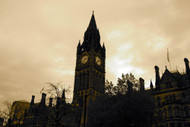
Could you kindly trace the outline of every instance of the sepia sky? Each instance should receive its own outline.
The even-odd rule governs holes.
[[[132,72],[136,78],[143,77],[146,81],[146,87],[149,87],[149,81],[151,78],[154,82],[154,66],[157,65],[160,67],[160,72],[163,74],[166,64],[170,70],[167,60],[167,48],[169,48],[169,53],[171,64],[171,70],[176,70],[176,67],[181,73],[185,69],[183,60],[186,56],[190,61],[190,0],[118,0],[120,1],[112,0],[72,0],[58,0],[54,1],[50,0],[1,0],[0,3],[0,108],[2,105],[3,101],[25,100],[30,101],[33,94],[37,96],[34,102],[38,102],[41,98],[40,92],[43,87],[48,87],[47,82],[62,82],[66,87],[71,87],[71,91],[67,97],[71,98],[74,81],[74,72],[76,60],[76,48],[79,40],[83,41],[84,33],[89,23],[93,9],[95,12],[95,19],[101,35],[101,45],[104,41],[106,48],[106,79],[115,83],[122,73],[128,73]]]

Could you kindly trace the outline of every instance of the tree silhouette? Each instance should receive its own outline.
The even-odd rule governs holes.
[[[51,104],[55,105],[57,101],[57,99],[61,98],[64,90],[65,93],[70,93],[70,87],[66,88],[66,86],[60,82],[54,83],[50,82],[46,83],[48,84],[48,87],[41,88],[43,89],[39,92],[41,93],[43,92],[47,93],[47,98],[46,98],[48,102],[49,100],[49,98],[53,98],[53,103]],[[67,99],[69,98],[65,98],[66,99],[65,101],[69,100]]]
[[[98,98],[90,105],[88,121],[88,125],[91,127],[144,127],[151,127],[153,111],[153,106],[152,97],[149,92],[145,91],[141,92],[139,90],[139,83],[132,74],[125,74],[127,75],[122,75],[122,77],[118,78],[118,82],[116,86],[113,85],[113,83],[106,81],[106,96],[99,98]],[[133,91],[129,93],[128,89],[129,85],[132,81],[136,85],[132,86]]]
[[[134,85],[132,87],[134,91],[138,91],[140,89],[139,80],[135,78],[135,77],[131,72],[130,74],[126,73],[128,74],[123,75],[125,74],[122,74],[121,78],[118,78],[117,83],[115,86],[110,80],[110,82],[107,80],[106,79],[105,86],[105,92],[107,96],[111,96],[119,94],[123,94],[122,95],[126,94],[128,89],[128,84],[129,86],[128,82],[130,82]]]
[[[48,108],[48,114],[46,113],[40,113],[46,115],[48,118],[48,126],[64,127],[65,126],[76,126],[77,123],[79,123],[79,114],[77,112],[73,111],[72,110],[71,104],[67,103],[66,102],[67,98],[65,97],[65,93],[66,93],[70,92],[70,88],[66,88],[62,83],[58,82],[59,83],[54,83],[48,82],[49,86],[46,88],[44,88],[40,91],[42,92],[46,92],[48,97],[47,96],[48,101],[51,97],[53,101],[52,105],[53,106]]]
[[[117,95],[107,98],[103,98],[103,97],[96,100],[91,106],[89,116],[89,123],[90,127],[117,127],[128,127],[132,126],[137,127],[151,127],[152,118],[153,106],[151,100],[151,98],[147,93],[137,92],[136,91],[130,94],[121,95]]]

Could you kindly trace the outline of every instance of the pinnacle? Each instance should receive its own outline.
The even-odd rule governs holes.
[[[88,28],[88,29],[91,28],[97,28],[95,18],[94,13],[93,11],[91,18]]]

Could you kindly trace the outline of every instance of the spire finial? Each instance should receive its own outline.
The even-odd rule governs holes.
[[[89,25],[87,29],[93,28],[97,29],[96,24],[96,23],[94,15],[94,11],[92,11],[92,14],[91,19]]]

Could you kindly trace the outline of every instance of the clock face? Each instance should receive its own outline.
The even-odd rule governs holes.
[[[88,56],[86,55],[82,57],[81,62],[83,64],[87,63],[88,60]]]
[[[96,64],[99,65],[101,65],[101,61],[100,57],[96,56],[95,61],[96,59]]]

